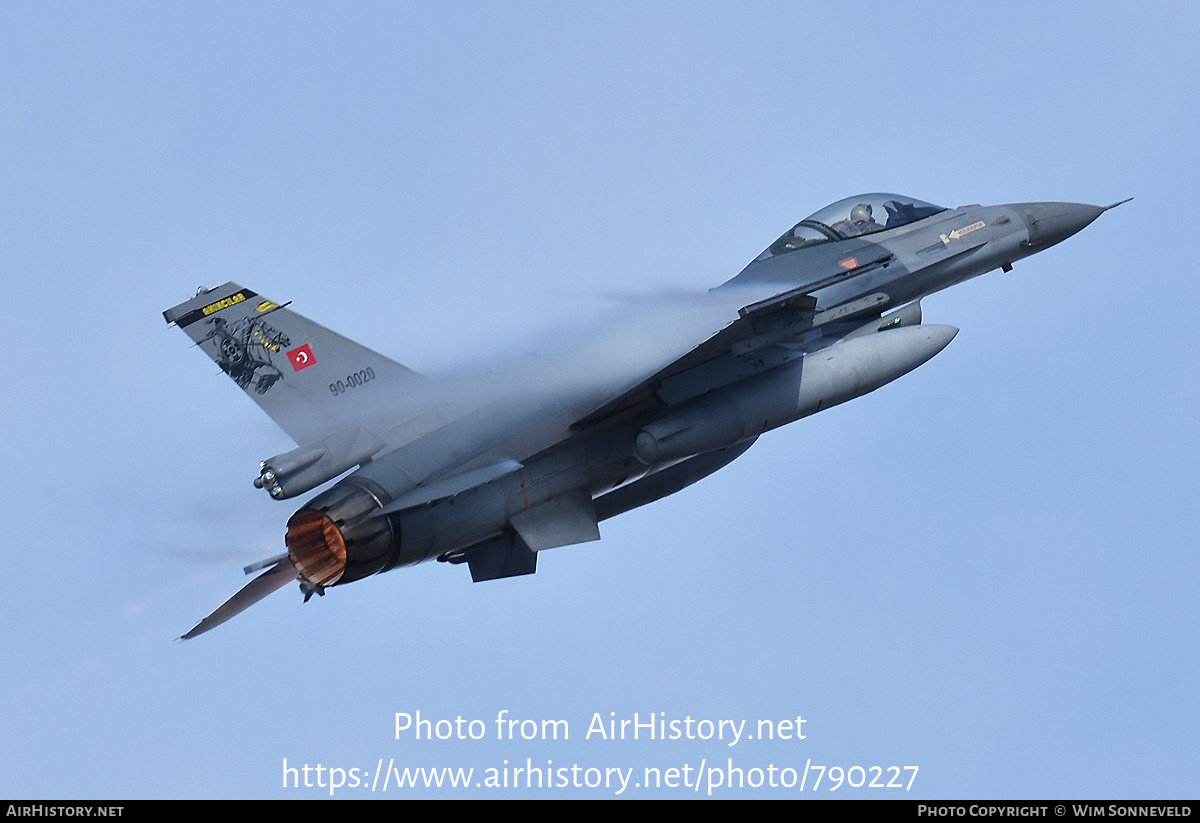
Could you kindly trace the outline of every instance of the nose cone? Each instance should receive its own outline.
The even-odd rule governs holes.
[[[1022,245],[1035,251],[1039,251],[1060,242],[1078,232],[1091,223],[1107,209],[1085,204],[1052,202],[1014,203],[1010,207],[1015,210],[1028,227],[1029,240]]]

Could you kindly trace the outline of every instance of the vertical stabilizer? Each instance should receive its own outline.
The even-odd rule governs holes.
[[[165,320],[178,326],[298,444],[314,443],[335,430],[358,425],[395,403],[424,380],[419,374],[373,351],[335,333],[233,282],[197,294],[194,298],[164,312]]]

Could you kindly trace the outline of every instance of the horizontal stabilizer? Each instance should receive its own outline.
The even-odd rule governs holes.
[[[225,622],[278,589],[299,578],[299,574],[291,560],[285,557],[276,565],[253,580],[216,610],[183,636],[183,640],[191,639]]]

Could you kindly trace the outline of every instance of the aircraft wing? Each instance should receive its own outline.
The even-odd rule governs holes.
[[[742,305],[726,325],[701,343],[646,378],[620,392],[583,416],[571,428],[578,430],[592,426],[652,402],[674,405],[801,356],[803,351],[778,347],[777,343],[797,339],[830,323],[878,315],[890,302],[889,296],[881,291],[835,307],[819,309],[813,292],[887,264],[893,259],[887,254],[852,269]],[[731,289],[728,298],[753,294]]]
[[[453,472],[491,466],[505,460],[523,461],[585,429],[627,418],[652,406],[676,404],[802,356],[803,348],[773,344],[801,337],[828,324],[879,316],[891,300],[883,292],[821,310],[811,292],[877,267],[892,259],[886,255],[858,267],[779,292],[779,284],[739,285],[667,302],[671,305],[643,305],[614,320],[582,348],[564,353],[565,362],[547,369],[558,377],[546,379],[536,371],[536,388],[514,376],[514,393],[497,403],[485,405],[396,450],[395,458],[420,486]]]

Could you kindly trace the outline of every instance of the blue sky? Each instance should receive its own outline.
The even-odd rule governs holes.
[[[486,769],[531,764],[586,770],[705,767],[919,766],[911,791],[841,787],[832,797],[1194,797],[1200,703],[1198,572],[1194,228],[1198,94],[1193,5],[1045,4],[729,4],[6,4],[0,10],[0,233],[4,257],[3,344],[7,587],[0,601],[0,795],[56,798],[327,797],[329,788],[282,788],[283,765],[368,770],[384,765]],[[242,565],[277,553],[292,509],[251,488],[258,461],[290,448],[288,440],[160,315],[202,286],[236,280],[416,369],[436,370],[514,349],[624,296],[709,287],[729,278],[798,218],[858,191],[897,191],[940,204],[1136,199],[1046,253],[925,300],[925,319],[963,330],[931,363],[875,393],[767,435],[731,467],[674,497],[603,524],[601,543],[547,552],[533,577],[473,586],[465,569],[433,564],[369,579],[304,605],[289,588],[194,642],[172,642],[243,584]],[[804,721],[805,740],[585,740],[593,716],[631,718]],[[545,789],[337,790],[337,797],[609,797],[612,787]],[[485,721],[482,741],[394,739],[396,712]],[[569,741],[496,741],[497,714],[569,721]],[[821,788],[714,788],[713,797],[819,797]],[[692,789],[630,787],[623,796],[694,796]]]

